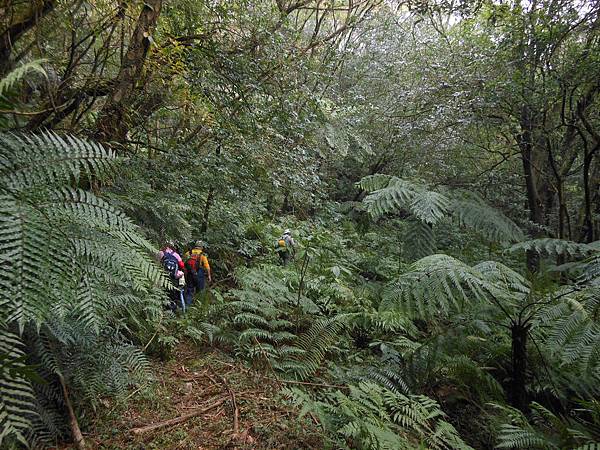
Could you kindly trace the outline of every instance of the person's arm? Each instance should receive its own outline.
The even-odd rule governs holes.
[[[185,266],[185,265],[181,257],[177,252],[173,252],[174,255],[178,262],[178,265],[179,269],[184,270]]]
[[[203,261],[202,261],[204,269],[206,270],[208,277],[209,282],[212,282],[212,274],[210,265],[208,259],[206,255],[203,255]]]

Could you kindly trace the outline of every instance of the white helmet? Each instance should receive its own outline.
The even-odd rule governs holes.
[[[291,235],[291,233],[290,229],[285,229],[283,233],[285,235]]]

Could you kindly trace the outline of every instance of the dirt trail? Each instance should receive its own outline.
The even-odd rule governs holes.
[[[298,411],[286,406],[279,397],[280,385],[273,379],[243,367],[222,354],[214,352],[201,353],[190,345],[180,345],[172,359],[167,362],[152,362],[153,370],[156,380],[149,386],[133,391],[125,406],[104,402],[105,408],[88,428],[93,431],[85,436],[87,445],[93,449],[215,449],[226,448],[279,449],[322,448],[318,427],[308,418],[298,419]]]

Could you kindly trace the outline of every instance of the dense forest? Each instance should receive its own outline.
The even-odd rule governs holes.
[[[512,449],[600,449],[600,2],[592,0],[0,0],[0,448],[195,449],[199,448]],[[198,250],[204,269],[187,266]],[[165,263],[177,251],[179,268]]]

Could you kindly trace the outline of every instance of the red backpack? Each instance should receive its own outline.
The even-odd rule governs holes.
[[[192,254],[190,256],[185,263],[186,268],[190,273],[195,274],[198,270],[200,267],[200,261],[202,254]]]

